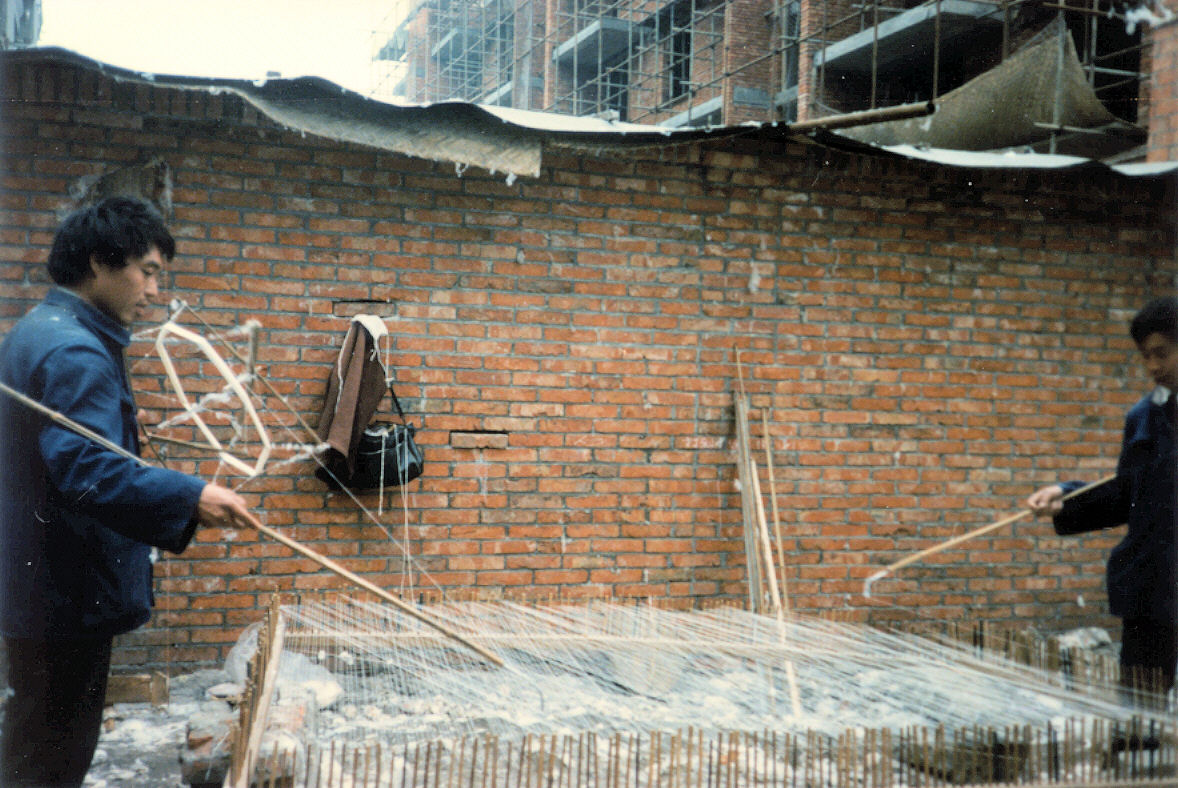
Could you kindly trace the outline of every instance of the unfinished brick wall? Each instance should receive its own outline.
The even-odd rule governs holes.
[[[854,3],[849,0],[800,0],[800,23],[798,55],[799,59],[797,104],[798,120],[807,120],[829,114],[822,106],[831,107],[832,99],[825,83],[825,73],[817,73],[814,65],[815,57],[826,45],[826,41],[837,41],[853,34],[862,28],[860,15],[855,13]]]
[[[1118,535],[1059,539],[1042,523],[1024,523],[910,568],[863,600],[863,579],[892,560],[1017,510],[1031,489],[1058,476],[1096,479],[1115,464],[1123,413],[1148,387],[1125,329],[1134,310],[1151,294],[1174,291],[1176,273],[1173,195],[1157,183],[1084,173],[974,171],[851,156],[815,146],[751,139],[640,153],[548,154],[540,177],[516,179],[398,156],[278,129],[233,98],[122,84],[72,67],[7,65],[4,76],[0,318],[5,329],[45,293],[44,258],[74,179],[161,155],[173,169],[177,256],[172,288],[217,327],[260,320],[262,370],[306,419],[318,417],[327,375],[354,312],[375,311],[389,321],[399,393],[426,451],[427,471],[406,493],[385,495],[384,531],[313,477],[308,463],[272,471],[243,488],[265,521],[387,588],[408,594],[398,540],[407,535],[415,589],[672,598],[680,602],[744,598],[744,562],[734,464],[732,399],[739,355],[759,437],[762,410],[769,418],[792,605],[800,611],[839,613],[866,620],[986,618],[1053,629],[1108,621],[1102,599],[1103,558]],[[209,532],[157,568],[159,613],[149,628],[119,640],[118,663],[181,669],[216,663],[273,593],[344,587],[342,581],[250,533]],[[135,377],[147,408],[162,408],[161,381],[143,365]]]
[[[734,76],[724,84],[724,123],[729,126],[747,122],[765,122],[775,119],[771,104],[774,95],[782,88],[773,81],[779,68],[776,57],[765,56],[780,44],[774,21],[772,4],[761,0],[739,0],[725,5],[725,55],[723,71]]]

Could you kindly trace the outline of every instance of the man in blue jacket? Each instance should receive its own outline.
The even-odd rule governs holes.
[[[4,704],[0,738],[0,786],[80,786],[92,759],[99,733],[113,637],[146,623],[153,603],[151,548],[182,552],[199,526],[242,526],[250,513],[243,499],[233,491],[178,472],[138,463],[138,424],[123,355],[130,338],[129,326],[158,294],[158,280],[165,262],[174,255],[174,241],[157,213],[139,200],[112,198],[68,216],[56,233],[47,266],[56,287],[12,329],[0,345],[0,382],[128,451],[122,455],[0,392],[0,630],[7,650],[10,696]]]
[[[1178,390],[1178,297],[1154,299],[1135,316],[1129,329],[1156,388],[1132,407],[1126,417],[1116,479],[1062,503],[1061,497],[1082,485],[1079,481],[1050,485],[1031,494],[1026,503],[1037,515],[1052,515],[1056,532],[1065,536],[1128,524],[1126,537],[1112,550],[1107,565],[1107,589],[1111,613],[1122,619],[1121,664],[1123,685],[1150,704],[1161,702],[1174,684],[1178,652],[1178,497],[1176,445],[1175,394]]]

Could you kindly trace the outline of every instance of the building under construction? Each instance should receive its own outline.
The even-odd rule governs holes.
[[[801,0],[401,0],[378,33],[378,65],[386,76],[376,87],[378,97],[428,103],[451,100],[674,127],[806,120],[935,99],[940,111],[931,137],[927,120],[917,124],[924,136],[891,123],[879,143],[901,142],[980,150],[1030,146],[1103,158],[1132,158],[1144,139],[1147,105],[1148,36],[1140,15],[1151,13],[1147,4],[1100,0],[894,0],[890,3]],[[1000,107],[1019,113],[1011,119]]]

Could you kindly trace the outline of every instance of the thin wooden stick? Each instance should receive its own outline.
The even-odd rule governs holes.
[[[252,381],[256,376],[256,363],[259,339],[259,333],[260,323],[256,320],[248,320],[245,326],[248,338],[248,347],[245,364],[245,372],[246,380],[242,387],[250,394],[254,393]],[[243,406],[242,413],[243,420],[248,414]]]
[[[760,486],[757,470],[750,453],[748,460],[751,470],[752,491],[754,499],[754,512],[756,516],[756,532],[753,540],[759,544],[760,552],[765,571],[764,575],[768,585],[768,591],[774,612],[781,614],[783,607],[777,583],[775,564],[770,543],[766,514],[764,510],[762,490]],[[744,450],[749,451],[747,443]]]
[[[779,588],[777,582],[777,568],[773,555],[757,468],[751,455],[747,399],[742,392],[737,402],[737,433],[743,468],[747,469],[745,476],[751,488],[752,506],[755,522],[751,524],[746,522],[746,543],[752,541],[750,562],[755,562],[759,556],[764,566],[764,578],[768,584],[768,592],[779,626],[779,633],[784,646],[784,615],[788,607],[784,594]],[[802,709],[792,661],[786,659],[785,665],[793,714],[800,717]],[[754,612],[758,611],[764,596],[761,574],[757,572]],[[772,468],[767,419],[762,408],[762,422],[765,432],[766,452],[770,457],[770,474]],[[775,526],[777,523],[776,494],[773,490]],[[778,547],[780,556],[780,527],[777,531]],[[750,592],[755,579],[750,572]],[[756,530],[754,535],[749,534],[750,527]]]
[[[778,564],[781,572],[780,583],[780,593],[783,610],[789,613],[790,607],[783,549],[779,507],[777,497],[773,460],[773,450],[768,421],[767,409],[762,408],[762,419],[769,486],[772,507],[774,531]]]
[[[740,351],[736,348],[735,355],[738,379],[738,391],[733,395],[737,444],[736,448],[738,476],[741,494],[741,504],[748,583],[749,607],[752,612],[761,612],[764,602],[763,585],[764,581],[761,575],[761,559],[756,533],[757,529],[753,479],[757,473],[749,448],[751,439],[748,428],[749,400],[745,389]]]
[[[435,619],[423,613],[366,579],[348,570],[334,561],[271,528],[267,527],[251,515],[247,515],[247,521],[251,527],[309,559],[350,582],[372,593],[396,607],[402,612],[418,620],[453,640],[457,641],[497,666],[504,667],[502,659],[488,650],[472,642]]]
[[[904,567],[969,540],[993,531],[1034,514],[1031,509],[1025,509],[1012,515],[953,538],[893,563],[875,573],[865,581],[863,593],[864,598],[870,598],[871,585],[876,581]],[[1065,501],[1109,482],[1117,477],[1113,474],[1079,488],[1063,496],[1061,500]]]
[[[119,445],[104,437],[65,415],[42,404],[36,400],[0,382],[0,392],[5,394],[29,408],[107,449],[123,457],[150,468],[152,464]]]
[[[497,666],[504,667],[503,661],[493,653],[473,643],[374,584],[353,573],[331,560],[266,526],[252,516],[247,516],[247,522],[255,529],[355,584],[375,594],[404,612],[474,651]],[[147,467],[153,467],[150,463],[77,422],[0,382],[0,391],[33,410],[91,440],[103,447]]]
[[[763,604],[762,581],[760,570],[760,553],[757,546],[755,500],[753,480],[756,471],[751,466],[751,456],[748,449],[749,441],[747,415],[749,408],[746,394],[740,392],[734,396],[734,403],[737,443],[736,447],[738,476],[740,487],[744,546],[748,576],[747,584],[750,610],[754,612],[760,612]]]
[[[149,432],[145,428],[144,433],[150,441],[156,441],[180,446],[196,450],[212,453],[218,453],[218,450],[206,444],[165,436],[161,434]]]

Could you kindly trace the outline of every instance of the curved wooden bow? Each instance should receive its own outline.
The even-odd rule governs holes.
[[[169,320],[160,327],[155,344],[156,350],[163,364],[168,380],[187,413],[191,417],[211,448],[217,452],[220,460],[242,473],[252,477],[261,473],[268,459],[272,446],[268,433],[258,415],[249,395],[226,362],[204,337]],[[243,410],[257,431],[262,447],[251,465],[229,452],[220,442],[191,403],[179,377],[166,346],[167,336],[173,336],[190,343],[199,349],[225,379],[229,388],[241,403]]]

